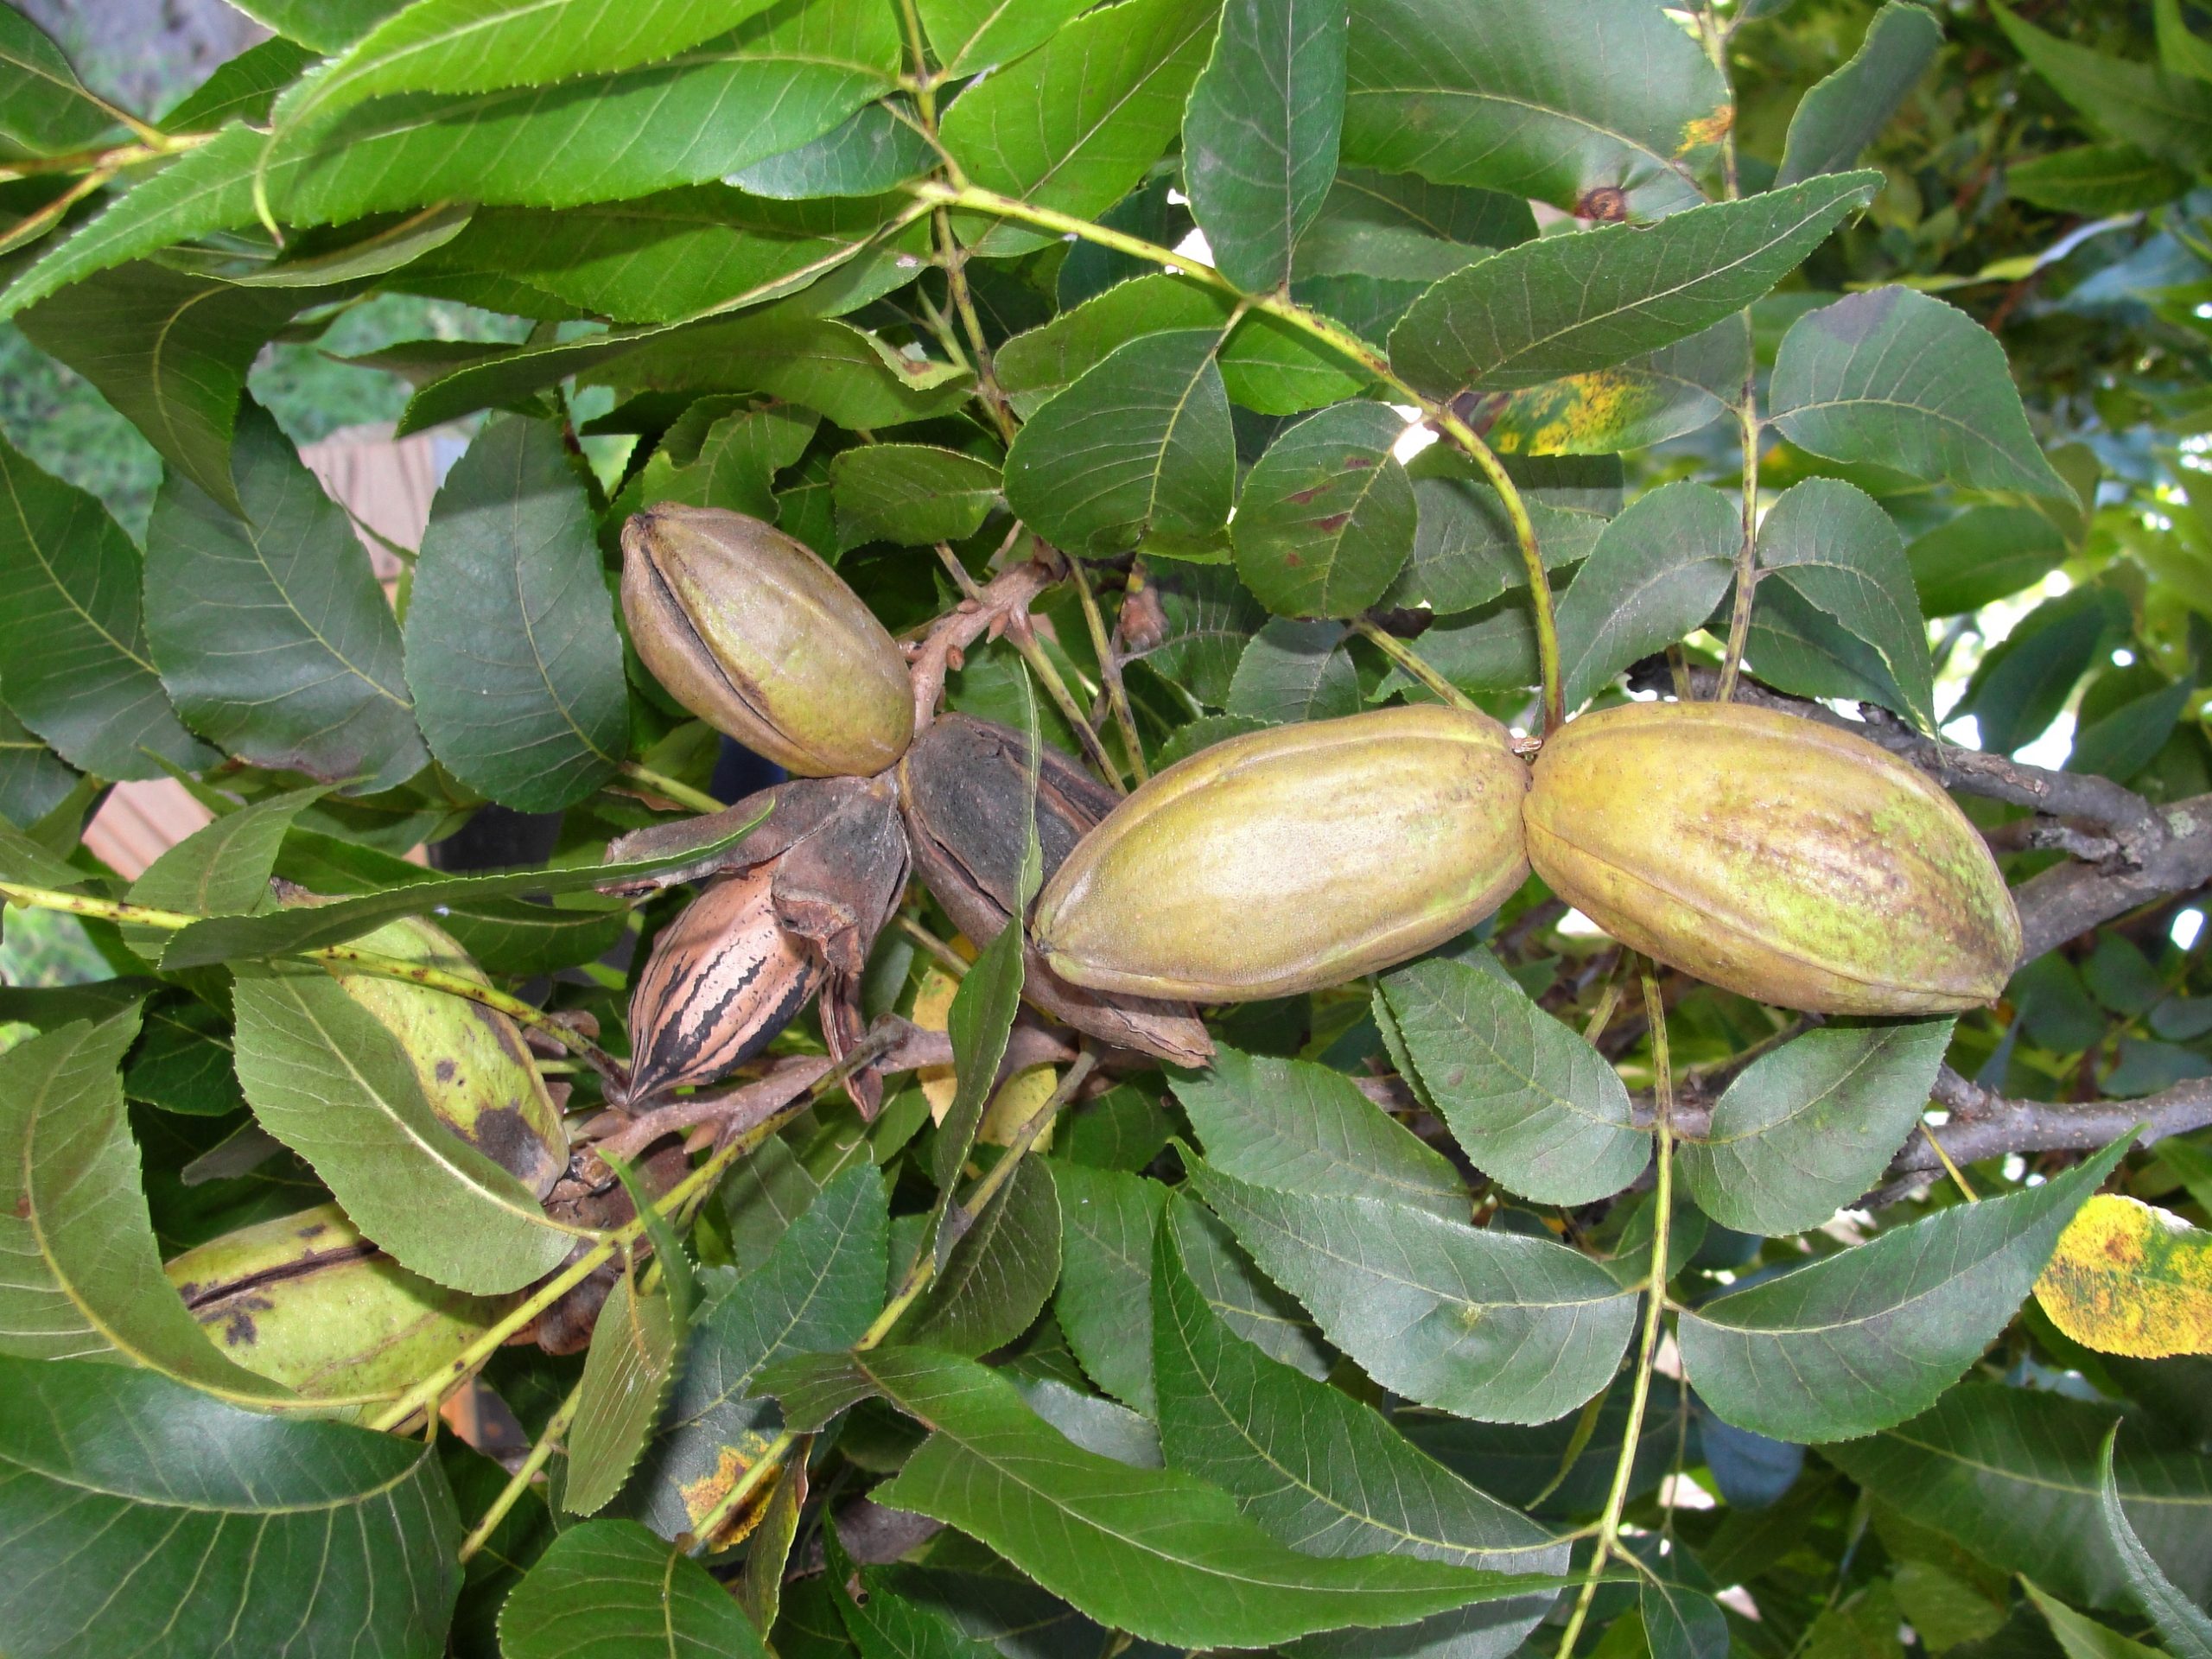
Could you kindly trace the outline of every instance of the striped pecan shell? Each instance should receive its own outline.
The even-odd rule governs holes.
[[[825,968],[821,957],[778,919],[772,889],[773,865],[716,879],[660,933],[632,991],[629,1016],[632,1046],[631,1102],[637,1104],[681,1087],[710,1084],[756,1054],[794,1017],[819,985]]]
[[[784,937],[780,944],[754,910],[738,924],[735,898],[725,897],[722,907],[747,939],[737,950],[803,954],[810,976],[776,1022],[740,1054],[716,1042],[668,1071],[645,1062],[664,1039],[650,1034],[639,1020],[665,1018],[668,974],[656,975],[660,944],[632,994],[632,1041],[639,1058],[631,1097],[641,1102],[652,1092],[710,1080],[759,1051],[818,984],[823,1033],[832,1059],[842,1059],[861,1039],[864,1027],[860,985],[870,950],[904,891],[909,861],[893,783],[887,777],[796,779],[758,793],[717,814],[635,832],[610,845],[610,861],[665,856],[695,846],[702,849],[700,862],[672,871],[661,880],[720,876],[709,896],[739,876],[762,882],[768,918]],[[866,1066],[848,1079],[846,1090],[871,1117],[882,1098],[877,1069]],[[704,849],[747,823],[756,826],[736,844],[715,855]],[[717,924],[702,916],[696,925],[702,938]],[[709,1062],[721,1067],[708,1077],[690,1074]],[[690,911],[669,932],[685,927]]]

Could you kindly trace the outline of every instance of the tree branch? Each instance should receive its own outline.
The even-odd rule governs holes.
[[[2142,1145],[2212,1125],[2212,1079],[2192,1079],[2140,1099],[2069,1103],[2011,1098],[1981,1088],[1947,1065],[1939,1071],[1932,1096],[1949,1114],[1949,1122],[1933,1129],[1945,1153],[1961,1166],[2008,1154],[2056,1150],[2094,1150],[2143,1125],[2138,1141]],[[1914,1194],[1943,1174],[1942,1162],[1924,1135],[1915,1135],[1892,1161],[1885,1182],[1866,1202],[1878,1206]]]

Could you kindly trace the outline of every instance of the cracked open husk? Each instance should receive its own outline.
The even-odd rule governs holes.
[[[950,713],[938,718],[917,739],[899,766],[900,800],[916,870],[960,931],[980,947],[995,938],[1013,915],[1027,834],[1021,807],[1027,788],[1027,739],[1010,727]],[[1090,991],[1056,975],[1033,945],[1027,953],[1022,995],[1046,1013],[1105,1042],[1191,1066],[1204,1065],[1213,1055],[1212,1041],[1188,1003]],[[1034,821],[1046,878],[1057,870],[1084,834],[1114,809],[1116,797],[1049,747],[1040,751]]]
[[[913,734],[912,693],[906,665],[894,641],[857,594],[809,548],[767,524],[734,512],[668,504],[633,515],[624,527],[621,601],[639,655],[674,698],[718,729],[801,777],[872,776],[895,764]]]
[[[1242,734],[1181,760],[1141,786],[1083,839],[1045,888],[1035,912],[1032,938],[1055,972],[1081,985],[1128,994],[1222,1001],[1292,995],[1374,972],[1443,943],[1493,911],[1527,875],[1520,814],[1529,772],[1499,723],[1478,712],[1423,704]]]
[[[1864,1014],[1933,1013],[1981,1007],[2001,994],[2021,947],[2018,918],[2001,874],[1975,828],[1940,786],[1904,762],[1857,735],[1777,711],[1731,703],[1638,703],[1583,715],[1551,737],[1536,762],[1525,812],[1531,861],[1554,892],[1621,942],[1712,983],[1777,1006],[1814,1012]]]
[[[335,1203],[238,1230],[184,1252],[166,1264],[166,1274],[213,1343],[238,1364],[315,1400],[395,1395],[438,1369],[503,1317],[515,1299],[477,1297],[447,1288],[408,1271],[364,1238]]]

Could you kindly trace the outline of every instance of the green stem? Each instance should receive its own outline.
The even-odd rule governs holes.
[[[105,167],[86,174],[57,198],[21,219],[0,238],[0,255],[37,240],[56,224],[79,202],[105,187],[115,175],[116,168]]]
[[[464,1565],[482,1548],[548,1460],[575,1419],[582,1396],[581,1382],[565,1398],[549,1420],[532,1448],[477,1524],[458,1548],[458,1561]]]
[[[702,815],[718,813],[725,810],[726,804],[704,792],[634,762],[624,763],[620,770],[621,776],[645,789]]]
[[[964,977],[970,964],[948,944],[938,938],[910,916],[901,912],[894,918],[899,928],[957,979]]]
[[[641,1216],[607,1232],[432,1375],[421,1380],[369,1427],[387,1432],[433,1403],[482,1365],[489,1357],[619,1251],[626,1251],[645,1236],[645,1220]],[[864,1040],[842,1062],[815,1082],[804,1094],[726,1143],[657,1200],[652,1207],[664,1217],[683,1217],[694,1198],[702,1198],[732,1165],[843,1084],[852,1071],[881,1055],[879,1044]]]
[[[421,1380],[369,1427],[387,1432],[439,1400],[482,1365],[498,1350],[607,1262],[645,1236],[642,1216],[608,1232],[429,1377]],[[673,1216],[692,1198],[709,1190],[733,1163],[810,1108],[839,1076],[834,1073],[800,1097],[721,1147],[655,1202],[654,1208],[664,1216]]]
[[[715,1548],[712,1541],[766,1481],[781,1468],[783,1462],[802,1437],[790,1428],[784,1428],[690,1531],[693,1541],[689,1553],[696,1557]]]
[[[1086,1050],[1077,1057],[1051,1096],[1023,1124],[999,1161],[981,1177],[957,1208],[970,1219],[979,1215],[995,1193],[1005,1185],[1046,1124],[1049,1123],[1096,1066],[1096,1057]],[[695,1527],[691,1554],[702,1554],[713,1547],[711,1541],[802,1438],[786,1427]],[[854,1353],[865,1352],[880,1344],[930,1283],[934,1269],[934,1250],[926,1240],[899,1287],[853,1347]]]
[[[1096,1057],[1086,1049],[1074,1059],[1051,1096],[1023,1123],[999,1160],[982,1174],[957,1208],[972,1222],[1012,1176],[1038,1136],[1096,1067]],[[934,1274],[934,1247],[926,1240],[897,1291],[854,1346],[854,1352],[866,1351],[879,1344],[928,1286]]]
[[[1474,709],[1478,705],[1415,652],[1368,617],[1356,618],[1353,626],[1403,671],[1418,681],[1447,705],[1465,709]]]
[[[627,1082],[627,1070],[620,1061],[578,1031],[529,1002],[459,974],[423,964],[362,950],[348,944],[321,948],[302,954],[335,969],[407,982],[460,997],[505,1014],[517,1023],[549,1034],[605,1077]]]
[[[219,136],[213,132],[170,137],[141,126],[142,141],[104,149],[79,151],[60,156],[20,158],[0,168],[0,182],[38,175],[78,171],[83,169],[108,172],[198,148]]]
[[[1149,775],[1132,709],[1128,699],[1118,658],[1092,588],[1079,556],[1071,554],[1065,560],[1079,599],[1088,632],[1099,663],[1109,708],[1122,739],[1134,779],[1141,785]]]
[[[466,976],[425,964],[365,951],[347,944],[295,953],[300,957],[337,967],[337,970],[404,981],[450,994],[505,1014],[518,1023],[548,1033],[606,1076],[626,1077],[623,1065],[582,1034],[531,1004]],[[127,925],[145,926],[175,931],[209,918],[15,883],[0,882],[0,897],[11,903]]]
[[[1034,632],[1026,615],[1011,620],[1006,633],[1073,732],[1089,760],[1105,782],[1118,794],[1128,793],[1122,774]]]
[[[1733,605],[1716,695],[1718,701],[1730,701],[1736,689],[1751,622],[1758,575],[1756,556],[1760,424],[1757,407],[1755,367],[1747,367],[1735,412],[1738,425],[1741,455],[1741,537],[1735,560]],[[1732,113],[1730,128],[1721,139],[1721,156],[1726,200],[1738,200],[1740,189],[1733,124],[1734,92],[1727,61],[1728,32],[1708,4],[1699,12],[1700,32],[1709,60],[1727,89]]]
[[[1396,374],[1383,353],[1348,329],[1278,293],[1248,296],[1211,266],[1169,249],[1084,219],[981,188],[925,179],[905,187],[911,194],[934,206],[957,207],[1020,221],[1114,249],[1136,258],[1181,272],[1319,340],[1421,410],[1423,416],[1471,457],[1504,505],[1529,582],[1541,678],[1546,733],[1556,728],[1564,719],[1554,605],[1532,522],[1517,486],[1493,451],[1448,404],[1424,395]]]
[[[1652,1256],[1646,1287],[1647,1303],[1624,1441],[1598,1531],[1596,1546],[1575,1606],[1556,1651],[1556,1659],[1570,1659],[1599,1586],[1603,1568],[1611,1557],[1625,1554],[1619,1547],[1619,1531],[1637,1460],[1666,1305],[1672,1200],[1672,1115],[1674,1096],[1665,1013],[1656,978],[1647,965],[1640,975],[1643,1001],[1652,1035],[1655,1077],[1656,1179],[1654,1198]]]

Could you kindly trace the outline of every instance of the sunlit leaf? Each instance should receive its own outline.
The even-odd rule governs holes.
[[[2008,1322],[2038,1275],[2069,1217],[2119,1160],[2125,1141],[2039,1186],[1939,1212],[1841,1253],[1713,1300],[1680,1318],[1678,1331],[1686,1370],[1702,1398],[1726,1421],[1777,1438],[1817,1442],[1851,1439],[1895,1424],[1934,1402]]]
[[[2035,1287],[2036,1300],[2064,1334],[2094,1351],[2149,1358],[2212,1351],[2212,1236],[2167,1211],[2123,1195],[2098,1193],[2088,1199],[2069,1224]]]

